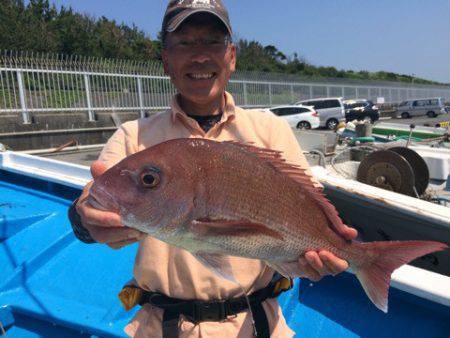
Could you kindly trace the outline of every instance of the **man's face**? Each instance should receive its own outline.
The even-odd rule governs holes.
[[[169,33],[166,39],[166,46],[162,54],[165,73],[169,75],[172,81],[184,99],[196,104],[210,104],[217,100],[220,100],[231,75],[235,70],[236,52],[235,46],[227,42],[226,35],[217,25],[211,15],[202,15],[195,20],[182,24],[174,33]]]

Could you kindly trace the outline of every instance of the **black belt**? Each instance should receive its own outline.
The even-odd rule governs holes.
[[[241,297],[224,300],[205,301],[197,300],[187,300],[172,298],[157,292],[144,291],[138,304],[142,305],[148,303],[164,310],[163,319],[163,338],[178,338],[178,324],[180,315],[184,316],[190,321],[196,324],[209,321],[216,322],[224,321],[229,317],[234,316],[248,309],[248,305],[246,297]],[[248,298],[252,311],[258,338],[270,338],[270,331],[266,315],[261,303],[269,298],[275,298],[283,291],[288,290],[280,288],[277,281],[269,283],[268,286],[249,295]]]
[[[214,302],[210,302],[210,306],[206,305],[201,312],[197,312],[197,316],[204,314],[203,320],[199,320],[199,316],[195,322],[187,315],[173,309],[165,309],[163,315],[162,332],[163,330],[163,338],[178,338],[178,328],[179,318],[181,314],[185,315],[187,319],[195,323],[210,321],[222,321],[229,317],[229,316],[223,316],[221,310],[217,311],[220,307],[215,307]],[[270,331],[267,318],[261,302],[257,303],[250,303],[253,315],[253,319],[255,323],[255,327],[257,334],[257,338],[270,338]],[[247,304],[244,309],[236,313],[230,312],[230,317],[244,311],[247,309]]]

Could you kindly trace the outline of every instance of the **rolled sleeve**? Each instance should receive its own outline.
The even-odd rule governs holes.
[[[131,142],[137,138],[135,135],[130,135],[130,128],[127,127],[132,123],[125,123],[124,125],[120,126],[107,142],[99,156],[99,160],[106,164],[108,168],[112,167],[126,157],[136,152],[136,145]],[[137,131],[132,131],[135,133]]]

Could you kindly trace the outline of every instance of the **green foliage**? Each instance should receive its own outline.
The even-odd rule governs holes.
[[[97,19],[84,14],[74,12],[72,8],[62,6],[59,10],[47,0],[30,0],[26,6],[23,0],[0,0],[0,50],[16,50],[59,53],[64,54],[136,60],[161,60],[161,38],[160,34],[153,40],[134,25],[130,26],[102,17]],[[334,67],[318,67],[310,64],[301,58],[296,52],[291,56],[287,56],[273,45],[263,46],[260,42],[237,39],[235,43],[238,51],[237,70],[247,71],[270,72],[316,77],[345,78],[360,80],[376,80],[410,82],[425,84],[437,84],[435,82],[404,75],[387,72],[348,71],[339,70]]]
[[[158,59],[160,50],[158,41],[153,41],[142,31],[135,26],[130,27],[124,24],[119,24],[104,17],[97,19],[75,12],[70,8],[62,7],[58,10],[54,5],[50,5],[48,0],[31,0],[26,6],[23,0],[0,0],[0,50],[22,50],[40,52],[46,52],[126,59],[141,60]]]
[[[19,102],[18,94],[16,92],[16,96],[14,96],[14,92],[11,90],[4,89],[0,89],[0,107],[4,107],[6,109],[11,109],[16,108],[17,102]]]
[[[439,83],[406,75],[402,75],[390,72],[375,72],[361,71],[357,72],[350,70],[339,70],[334,67],[325,67],[312,65],[302,59],[295,52],[292,56],[287,57],[273,45],[264,46],[256,41],[248,41],[240,38],[236,43],[238,56],[237,57],[237,68],[246,71],[274,72],[279,73],[295,74],[303,76],[331,78],[345,78],[359,80],[368,80],[387,81],[404,82],[426,84],[439,84]]]

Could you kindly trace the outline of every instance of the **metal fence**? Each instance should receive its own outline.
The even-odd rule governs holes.
[[[23,123],[30,123],[30,113],[49,112],[87,112],[90,121],[95,121],[95,112],[104,111],[139,111],[143,117],[148,111],[161,110],[167,108],[173,95],[176,91],[168,77],[164,75],[161,64],[152,62],[142,62],[35,53],[2,52],[0,56],[0,114],[21,114]],[[291,103],[303,99],[322,97],[364,98],[374,100],[383,96],[386,103],[396,103],[407,99],[429,97],[443,97],[450,102],[450,86],[429,86],[390,82],[369,82],[338,79],[315,79],[283,74],[236,72],[230,81],[228,89],[233,95],[238,105],[245,107],[256,107],[271,106]]]

